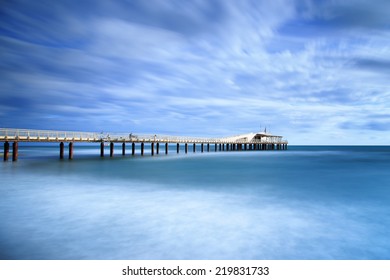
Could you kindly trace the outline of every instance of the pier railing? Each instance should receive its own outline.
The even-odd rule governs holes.
[[[116,133],[105,133],[70,131],[37,130],[25,129],[0,128],[0,141],[10,141],[33,142],[58,142],[60,141],[69,142],[146,142],[183,143],[223,143],[274,144],[287,144],[287,141],[279,137],[265,137],[260,140],[253,140],[249,141],[240,139],[234,140],[223,138],[189,137],[191,136],[175,136],[154,134]]]
[[[28,141],[32,142],[37,141],[89,141],[91,142],[96,141],[100,141],[101,139],[100,135],[97,133],[82,132],[72,131],[62,131],[42,130],[20,129],[16,129],[0,128],[0,140],[3,141],[8,140],[15,141]]]

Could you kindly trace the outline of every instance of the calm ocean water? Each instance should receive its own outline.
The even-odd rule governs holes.
[[[0,162],[0,259],[390,259],[390,147],[320,147],[290,146],[288,151],[230,152],[193,153],[176,155],[174,145],[168,155],[148,156],[120,156],[119,144],[114,158],[99,158],[99,146],[75,146],[74,161],[58,160],[58,146],[26,146],[21,144],[19,162]]]

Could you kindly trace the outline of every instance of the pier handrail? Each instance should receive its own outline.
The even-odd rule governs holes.
[[[21,141],[76,141],[99,142],[154,142],[177,143],[224,143],[271,144],[288,144],[287,140],[283,139],[279,136],[274,136],[264,137],[261,139],[246,140],[242,139],[221,138],[194,137],[186,136],[177,136],[154,134],[121,133],[95,132],[67,131],[41,130],[6,128],[0,128],[0,141],[6,141],[10,140]]]
[[[42,139],[74,139],[100,139],[100,135],[97,133],[86,132],[74,131],[65,131],[43,130],[22,129],[4,128],[0,128],[0,139],[5,138],[5,139],[10,138],[17,139],[15,140],[22,139],[35,139],[33,138]]]

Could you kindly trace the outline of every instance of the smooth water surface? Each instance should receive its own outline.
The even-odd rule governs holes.
[[[173,145],[168,155],[149,156],[121,156],[119,146],[114,158],[100,158],[98,145],[75,147],[73,160],[58,160],[58,146],[38,146],[30,147],[21,145],[19,162],[0,162],[0,259],[390,259],[390,147],[291,147],[286,151],[200,152],[176,155]]]

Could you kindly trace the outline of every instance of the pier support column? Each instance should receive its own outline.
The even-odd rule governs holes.
[[[150,146],[151,146],[151,154],[153,157],[154,153],[154,142],[152,142]]]
[[[196,150],[196,144],[194,142],[193,147],[193,151],[195,154]]]
[[[215,152],[217,152],[217,148],[218,144],[216,142],[215,144]]]
[[[17,161],[18,157],[18,142],[15,141],[13,144],[13,155],[12,159],[13,161]]]
[[[178,142],[177,144],[177,154],[179,154],[180,148],[180,146]]]
[[[4,145],[4,161],[8,161],[9,155],[9,142],[5,142]]]
[[[132,142],[132,154],[134,157],[135,153],[135,144],[136,143]]]
[[[225,151],[225,144],[219,144],[219,151]]]
[[[207,146],[207,152],[210,152],[210,143],[208,143]]]
[[[122,155],[124,156],[126,153],[126,145],[124,141],[122,144]]]
[[[188,151],[188,143],[185,143],[185,152],[187,155]]]
[[[74,145],[73,147],[73,142],[70,142],[69,145],[69,159],[72,160],[73,158],[73,151]]]
[[[141,145],[141,156],[145,155],[144,154],[144,142],[142,142]]]
[[[60,144],[60,159],[64,159],[64,144],[62,141]]]
[[[110,142],[110,157],[113,157],[114,153],[114,143],[112,142]]]
[[[104,142],[101,142],[100,145],[100,157],[104,157]]]
[[[160,144],[158,141],[156,144],[156,154],[159,154],[159,148]]]
[[[201,143],[201,151],[203,154],[204,150],[204,143]]]
[[[226,151],[229,151],[230,145],[228,144],[226,144]]]
[[[168,154],[168,143],[165,143],[165,154]]]

